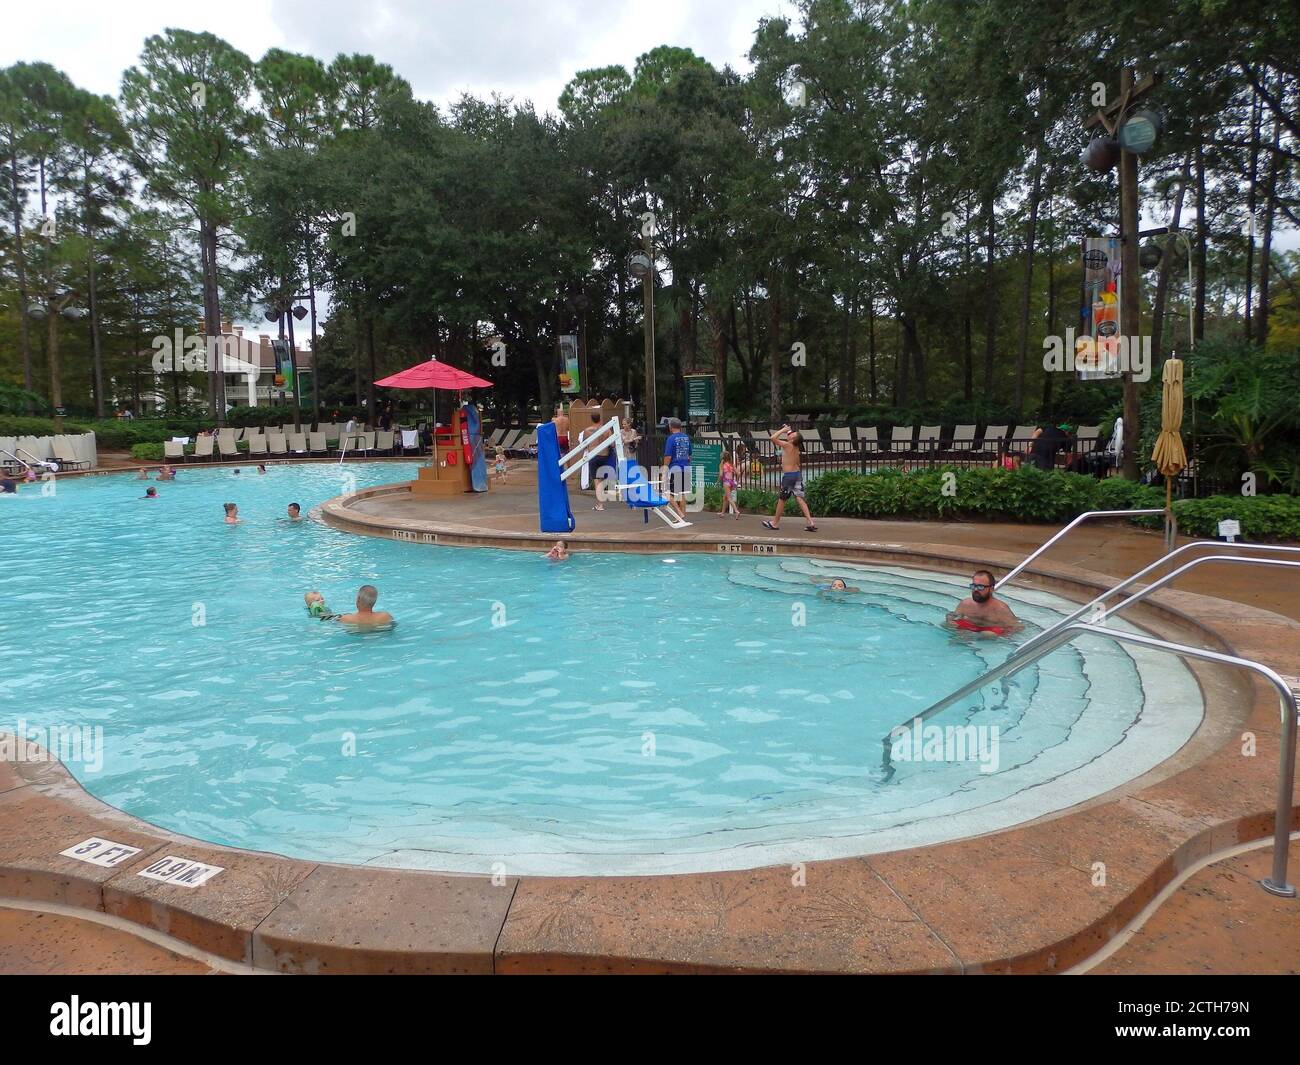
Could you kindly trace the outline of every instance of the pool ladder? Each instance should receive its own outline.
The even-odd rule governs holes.
[[[1203,555],[1183,564],[1108,608],[1105,602],[1173,559],[1196,548],[1222,548],[1221,542],[1200,540],[1177,547],[1028,640],[1006,660],[890,730],[882,740],[882,764],[886,781],[893,775],[892,748],[895,737],[1000,678],[1014,674],[1083,633],[1247,670],[1267,679],[1278,692],[1282,718],[1282,736],[1275,815],[1272,874],[1259,882],[1268,893],[1283,897],[1295,897],[1297,890],[1286,881],[1296,752],[1297,696],[1286,679],[1265,664],[1229,654],[1104,627],[1105,619],[1122,612],[1199,565],[1214,563],[1261,565],[1300,570],[1300,562],[1276,558],[1217,554]],[[1081,516],[1056,534],[997,583],[999,589],[1072,528],[1089,517],[1153,513],[1149,511],[1093,512]],[[1300,548],[1234,543],[1233,550],[1300,555]],[[1089,621],[1079,620],[1088,613]]]

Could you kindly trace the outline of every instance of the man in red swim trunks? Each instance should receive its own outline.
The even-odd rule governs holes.
[[[970,585],[971,595],[960,603],[947,616],[947,623],[960,630],[973,632],[982,636],[998,636],[1007,635],[1017,630],[1021,624],[1009,607],[994,595],[994,578],[990,571],[981,569],[974,572]]]

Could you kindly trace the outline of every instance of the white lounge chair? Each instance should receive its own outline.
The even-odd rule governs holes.
[[[902,427],[897,426],[892,429],[889,451],[897,453],[911,452],[914,427],[910,426]]]
[[[877,453],[880,449],[877,426],[858,426],[855,431],[859,449],[865,454]]]
[[[184,449],[184,445],[177,441],[166,441],[164,444],[164,459],[169,461],[172,460],[184,460],[185,454]]]
[[[90,466],[89,462],[79,458],[72,441],[64,435],[58,435],[53,438],[53,456],[62,468],[68,468],[77,469]]]
[[[941,426],[937,425],[927,426],[922,425],[919,429],[914,446],[915,451],[926,456],[932,456],[938,451],[940,442]]]
[[[982,453],[997,453],[1000,449],[1002,443],[1006,436],[1008,425],[986,425],[980,448],[976,449]]]
[[[233,433],[229,435],[223,434],[217,437],[217,445],[219,454],[221,458],[238,458],[239,453]]]
[[[805,454],[818,454],[826,450],[818,429],[814,425],[798,430],[803,447],[802,449]]]
[[[309,450],[311,454],[326,454],[329,450],[325,432],[318,431],[308,434]]]
[[[259,435],[248,438],[249,447],[248,452],[250,456],[267,454],[268,448],[266,436]]]
[[[379,430],[374,434],[375,438],[374,447],[376,451],[382,452],[390,454],[394,451],[395,443],[395,436],[393,431],[389,430]]]
[[[195,450],[191,458],[195,461],[203,459],[211,460],[214,456],[214,446],[216,442],[215,438],[211,436],[200,436],[196,438],[195,446]]]
[[[830,446],[832,451],[839,453],[854,451],[852,429],[848,427],[834,426],[829,429]]]
[[[308,453],[308,447],[306,434],[302,432],[290,433],[288,439],[288,447],[290,452],[301,455]]]
[[[971,451],[974,446],[976,428],[975,424],[955,425],[950,449],[954,451]]]
[[[287,455],[287,442],[285,434],[281,432],[272,432],[267,434],[267,439],[268,453],[272,455]]]

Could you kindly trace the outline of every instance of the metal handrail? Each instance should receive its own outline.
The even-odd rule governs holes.
[[[1142,509],[1103,511],[1090,511],[1079,515],[1027,556],[1022,561],[1003,577],[995,582],[995,589],[1001,588],[1012,580],[1032,562],[1084,521],[1099,517],[1113,517],[1146,516],[1166,513],[1164,508],[1148,508]]]
[[[31,465],[14,453],[4,449],[0,449],[0,455],[7,455],[15,463],[29,470],[31,469]],[[19,450],[24,450],[20,448]]]
[[[1107,590],[1048,628],[1033,636],[1014,651],[1011,657],[1018,657],[1042,641],[1050,634],[1065,625],[1093,611],[1105,600],[1131,586],[1149,573],[1176,557],[1192,549],[1206,547],[1218,548],[1222,546],[1218,541],[1200,541],[1192,542],[1170,551],[1136,573]],[[1237,556],[1216,554],[1202,556],[1173,570],[1115,606],[1105,609],[1099,620],[1103,620],[1138,602],[1184,573],[1202,563],[1213,561],[1239,561],[1251,563],[1273,564],[1294,567],[1297,563],[1287,563],[1280,559],[1253,559]],[[1300,554],[1300,548],[1277,545],[1233,544],[1234,549],[1256,552],[1269,551]]]
[[[1266,678],[1278,691],[1282,713],[1282,737],[1275,816],[1272,875],[1259,882],[1268,893],[1283,897],[1295,897],[1297,891],[1286,882],[1296,747],[1297,706],[1296,697],[1285,680],[1272,669],[1258,662],[1219,652],[1166,641],[1138,633],[1123,632],[1084,622],[1073,621],[1059,629],[1030,656],[1020,659],[1010,658],[964,687],[956,698],[974,691],[1004,675],[1016,672],[1073,639],[1076,634],[1085,633],[1177,654],[1181,657],[1195,658],[1250,670]],[[887,779],[893,772],[891,749],[896,733],[905,726],[899,725],[883,742],[883,764]]]

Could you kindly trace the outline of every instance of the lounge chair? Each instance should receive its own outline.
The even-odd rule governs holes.
[[[974,447],[976,427],[973,423],[955,426],[950,449],[955,452],[960,451],[971,451]]]
[[[1038,427],[1034,425],[1017,425],[1010,442],[1010,450],[1014,453],[1027,454],[1035,431]]]
[[[896,426],[892,429],[889,451],[896,453],[911,453],[914,429],[911,425],[904,427]]]
[[[327,454],[329,450],[325,432],[316,431],[308,434],[309,450],[310,454]]]
[[[233,435],[222,434],[217,437],[217,445],[219,454],[221,458],[239,458],[239,453],[235,439]]]
[[[923,426],[919,429],[915,443],[914,450],[918,453],[928,457],[933,456],[938,452],[940,444],[941,426],[937,425]]]
[[[418,454],[422,451],[420,435],[418,430],[407,428],[400,429],[395,440],[403,455],[413,450]]]
[[[69,468],[76,469],[89,467],[91,463],[78,457],[72,440],[63,435],[58,435],[53,438],[53,456],[62,468]]]
[[[804,454],[819,454],[826,450],[818,429],[814,426],[809,426],[798,430],[802,441]]]
[[[1008,430],[1008,425],[987,425],[980,446],[977,450],[982,453],[992,453],[996,454],[999,450]]]
[[[287,455],[287,440],[285,434],[281,432],[272,432],[267,434],[268,453],[272,455]]]
[[[393,431],[389,430],[381,430],[376,432],[374,446],[375,450],[383,453],[392,454],[395,447],[395,435]]]
[[[259,435],[250,437],[248,441],[249,446],[248,450],[249,456],[258,455],[266,455],[268,451],[267,441],[266,436]]]
[[[854,451],[854,442],[851,428],[836,426],[829,429],[830,444],[831,450],[837,453],[845,453]]]
[[[1079,426],[1075,434],[1076,446],[1079,453],[1086,453],[1096,449],[1099,442],[1099,425],[1092,426]]]
[[[495,428],[484,444],[486,448],[493,449],[501,442],[507,431],[505,427]]]
[[[195,442],[195,450],[191,458],[195,461],[206,459],[210,460],[214,458],[214,446],[216,442],[215,438],[211,436],[198,436]]]
[[[185,454],[184,449],[184,445],[177,441],[164,441],[164,459],[169,461],[176,460],[184,460]]]
[[[873,454],[879,452],[880,446],[877,426],[860,426],[855,429],[858,448],[865,454]]]
[[[511,450],[527,455],[534,455],[537,442],[537,432],[535,428],[525,436],[522,436],[516,440]]]
[[[289,434],[288,439],[288,447],[290,452],[301,455],[308,453],[308,446],[305,432],[297,432]]]

